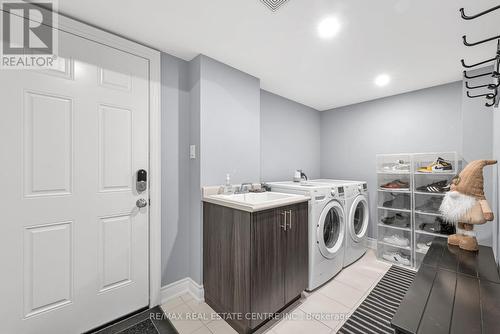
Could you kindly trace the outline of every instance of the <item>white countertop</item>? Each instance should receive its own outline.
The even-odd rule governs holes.
[[[234,194],[230,195],[218,194],[220,187],[205,187],[203,190],[203,201],[244,211],[251,212],[255,212],[298,203],[309,201],[310,197],[302,195],[290,194],[275,192],[250,193]]]

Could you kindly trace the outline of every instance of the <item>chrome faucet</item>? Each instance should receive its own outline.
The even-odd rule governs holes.
[[[244,193],[249,192],[249,190],[253,187],[253,183],[246,182],[241,184],[237,193]]]

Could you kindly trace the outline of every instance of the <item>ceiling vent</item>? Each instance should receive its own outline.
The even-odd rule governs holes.
[[[289,0],[261,0],[270,10],[275,11],[277,10]]]

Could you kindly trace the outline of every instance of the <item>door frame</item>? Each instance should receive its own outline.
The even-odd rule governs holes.
[[[151,204],[149,208],[149,306],[153,307],[160,304],[161,277],[161,93],[161,52],[107,31],[69,17],[59,12],[55,12],[58,17],[58,30],[105,45],[148,60],[149,64],[149,196]],[[42,12],[47,10],[41,7]]]

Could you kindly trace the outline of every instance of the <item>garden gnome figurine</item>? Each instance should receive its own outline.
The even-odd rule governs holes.
[[[445,220],[457,224],[457,234],[448,236],[448,244],[459,246],[462,250],[475,251],[479,249],[477,240],[473,231],[474,225],[483,224],[494,219],[494,215],[484,195],[484,187],[483,168],[488,165],[493,165],[498,162],[494,160],[476,160],[468,164],[457,177],[452,180],[450,190],[445,196],[441,205],[440,211],[443,215]]]

